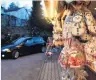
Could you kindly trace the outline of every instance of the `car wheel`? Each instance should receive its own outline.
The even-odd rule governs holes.
[[[12,52],[12,57],[13,59],[17,59],[19,56],[19,52],[16,50]]]

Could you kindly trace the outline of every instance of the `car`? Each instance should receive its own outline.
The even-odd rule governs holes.
[[[46,46],[45,45],[45,42],[42,37],[22,37],[20,38],[19,38],[14,41],[10,44],[2,47],[1,50],[1,57],[3,58],[11,56],[13,59],[17,59],[18,57],[22,55],[30,54],[33,53],[31,54],[36,53],[42,52],[42,47]]]

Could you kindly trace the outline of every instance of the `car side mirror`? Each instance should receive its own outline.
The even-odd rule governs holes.
[[[22,43],[17,46],[15,47],[19,48],[22,47],[24,43]]]

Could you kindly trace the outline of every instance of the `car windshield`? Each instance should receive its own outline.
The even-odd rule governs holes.
[[[28,38],[23,37],[18,39],[17,39],[12,42],[13,44],[17,45],[21,43]]]

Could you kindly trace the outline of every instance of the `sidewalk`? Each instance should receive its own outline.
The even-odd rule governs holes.
[[[45,57],[44,61],[42,65],[41,69],[37,78],[37,80],[62,80],[60,79],[61,77],[60,76],[62,69],[60,66],[60,65],[57,60],[58,59],[58,55],[60,54],[54,54],[54,55],[48,58],[49,57]]]
[[[37,79],[35,80],[61,80],[61,72],[63,71],[63,67],[62,69],[59,63],[58,64],[58,60],[59,52],[58,54],[54,54],[54,55],[48,58],[49,57],[45,57],[44,62],[43,60],[42,66],[39,73],[38,74]],[[85,69],[88,73],[89,77],[88,75],[87,80],[96,80],[96,73],[92,72],[88,67],[85,67]]]

